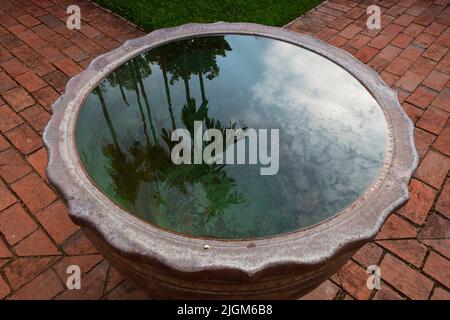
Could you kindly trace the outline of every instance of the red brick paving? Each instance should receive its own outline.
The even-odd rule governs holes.
[[[367,1],[332,0],[324,4],[288,25],[290,30],[313,34],[322,40],[346,50],[376,70],[386,82],[398,92],[403,107],[416,125],[415,138],[421,162],[410,184],[410,201],[389,218],[377,236],[376,241],[365,246],[329,281],[340,289],[336,293],[328,283],[307,296],[312,299],[346,299],[350,296],[357,299],[449,299],[450,273],[450,207],[450,125],[449,121],[450,103],[450,9],[448,1],[395,0],[369,1],[380,6],[382,13],[382,29],[378,31],[365,29]],[[381,265],[382,289],[369,292],[364,285],[367,275],[365,269],[370,264]],[[332,15],[329,9],[335,9]]]
[[[65,27],[66,8],[70,1],[60,0],[3,0],[0,10],[0,299],[141,299],[146,297],[108,264],[79,229],[68,218],[66,205],[48,182],[45,173],[47,155],[42,143],[42,131],[50,116],[51,105],[63,91],[69,78],[85,68],[94,57],[119,45],[123,41],[144,34],[134,26],[87,1],[80,1],[83,22],[81,31],[69,30]],[[377,3],[382,8],[382,30],[368,30],[365,25],[367,1],[333,0],[325,3],[290,24],[287,29],[315,35],[324,41],[346,50],[376,70],[386,82],[396,90],[405,110],[416,125],[415,138],[421,161],[410,185],[411,200],[388,219],[374,242],[367,244],[336,274],[308,295],[305,299],[450,299],[450,179],[449,175],[450,163],[450,8],[447,0],[384,0]],[[82,290],[66,290],[66,267],[72,264],[80,265],[82,273]],[[366,288],[367,266],[375,264],[381,267],[382,282],[380,291]]]

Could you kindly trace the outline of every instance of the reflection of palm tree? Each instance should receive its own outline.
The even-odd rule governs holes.
[[[168,70],[169,66],[168,61],[174,58],[170,56],[170,52],[166,52],[169,50],[163,50],[160,48],[155,48],[150,52],[146,54],[146,55],[150,61],[159,65],[162,73],[165,89],[166,98],[171,119],[172,129],[176,128],[175,120],[173,111],[172,102],[168,77]]]
[[[113,87],[119,86],[119,87],[123,101],[129,106],[124,89],[131,90],[135,90],[135,81],[133,81],[133,69],[131,68],[132,64],[129,62],[127,62],[119,68],[114,71],[111,75],[106,78],[107,82]],[[150,63],[144,54],[133,58],[133,63],[138,65],[137,69],[141,77],[144,78],[148,77],[151,73]]]
[[[167,68],[166,56],[162,55],[159,60],[160,61],[160,65],[163,76],[165,88],[166,97],[168,106],[173,129],[177,128],[176,127],[173,111],[170,90],[170,88],[167,73],[168,73]]]
[[[112,122],[103,94],[103,90],[100,84],[93,92],[98,96],[102,109],[104,117],[113,140],[113,144],[109,144],[103,148],[104,155],[111,159],[111,163],[108,172],[115,184],[117,193],[119,194],[120,198],[124,200],[126,206],[128,206],[136,200],[141,178],[136,174],[138,165],[136,161],[130,160],[124,152],[122,152],[118,139],[117,134]]]
[[[123,85],[124,81],[122,78],[123,77],[123,73],[121,72],[115,72],[111,74],[111,76],[107,78],[107,80],[110,84],[110,85],[114,86],[118,85],[123,100],[128,107],[129,105],[129,104],[126,97]]]
[[[115,132],[113,124],[110,116],[108,110],[103,94],[102,90],[103,90],[101,85],[99,85],[94,91],[94,92],[99,98],[102,109],[107,125],[112,137],[115,146],[120,149],[116,132]]]
[[[193,185],[197,183],[201,184],[208,200],[208,204],[203,207],[208,216],[222,212],[231,205],[241,203],[243,199],[242,195],[233,190],[236,186],[235,181],[225,173],[226,164],[208,164],[204,163],[197,165],[183,164],[179,165],[175,165],[170,161],[166,172],[165,177],[169,185],[185,191],[185,184]],[[232,124],[226,129],[219,121],[209,117],[208,112],[207,101],[204,101],[197,110],[195,100],[191,98],[188,103],[184,105],[182,112],[182,122],[191,134],[192,138],[194,135],[194,121],[200,121],[205,123],[208,129],[215,128],[221,131],[225,137],[225,130],[231,128],[235,128],[237,124]],[[171,141],[171,131],[163,128],[161,135],[165,143],[169,146],[170,151],[176,142]],[[203,142],[203,148],[207,142]],[[193,158],[193,150],[191,156]],[[222,152],[226,151],[223,148]]]
[[[242,195],[234,190],[236,186],[234,180],[225,173],[225,165],[221,164],[181,165],[176,165],[171,161],[170,154],[172,149],[176,142],[171,141],[171,134],[175,128],[175,122],[170,93],[170,84],[181,78],[185,86],[186,102],[182,108],[181,121],[186,128],[193,134],[194,121],[203,121],[207,128],[217,128],[224,133],[226,128],[218,121],[208,116],[208,102],[205,95],[203,76],[210,80],[218,75],[219,69],[216,60],[217,55],[224,56],[226,51],[231,49],[223,37],[211,37],[177,42],[152,50],[122,65],[109,80],[110,85],[115,86],[119,85],[122,94],[123,88],[134,91],[140,116],[146,139],[145,145],[135,140],[124,154],[120,148],[117,136],[108,113],[101,89],[97,91],[113,142],[104,148],[104,154],[111,159],[111,167],[109,173],[113,180],[118,195],[126,201],[128,205],[133,205],[135,201],[142,181],[151,183],[156,189],[153,195],[155,202],[158,206],[166,203],[163,192],[164,189],[173,189],[183,193],[187,192],[189,186],[201,185],[207,199],[207,203],[203,205],[206,218],[221,212],[233,204],[239,203],[243,201]],[[170,129],[163,128],[160,133],[162,145],[158,139],[151,108],[144,84],[142,79],[151,74],[150,61],[158,64],[162,71],[164,79],[168,105],[172,123]],[[195,100],[190,95],[189,81],[191,74],[197,74],[199,78],[202,100],[201,106],[197,109]],[[152,140],[148,135],[147,118],[148,118]],[[229,128],[235,128],[237,124],[230,124]],[[122,97],[127,104],[125,92]],[[168,82],[168,74],[172,76]],[[143,111],[145,105],[146,117]]]
[[[216,36],[214,37],[200,37],[171,43],[154,49],[147,53],[151,61],[157,63],[161,68],[164,75],[166,72],[171,74],[170,84],[174,84],[179,78],[183,81],[185,89],[186,101],[191,98],[189,83],[191,75],[198,75],[199,79],[202,101],[206,100],[203,75],[206,75],[207,79],[211,80],[219,74],[219,68],[217,62],[217,56],[225,57],[227,51],[232,50],[228,43],[223,36]],[[167,83],[165,82],[166,88],[168,88]]]
[[[144,102],[146,107],[147,114],[148,120],[149,118],[150,127],[152,134],[153,141],[156,142],[156,135],[155,128],[153,122],[149,104],[148,99],[148,97],[143,84],[142,75],[139,71],[137,63],[133,60],[129,62],[131,63],[131,65],[133,78],[134,86],[136,93],[137,99],[141,114],[144,124],[145,126],[145,117],[142,111],[142,107],[140,99],[139,88],[138,90],[137,84],[140,84],[139,85]]]
[[[226,55],[226,51],[231,51],[231,48],[224,37],[200,37],[194,39],[189,47],[189,53],[191,57],[193,74],[197,74],[199,79],[202,101],[206,100],[203,75],[205,75],[208,80],[211,80],[219,74],[219,68],[217,64],[217,57],[220,56],[224,57]]]

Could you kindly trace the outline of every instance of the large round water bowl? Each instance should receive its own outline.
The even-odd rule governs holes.
[[[43,137],[49,152],[48,177],[68,202],[71,216],[113,266],[154,298],[256,299],[297,298],[313,289],[335,272],[363,245],[373,238],[389,214],[408,199],[408,183],[417,164],[411,122],[402,110],[395,93],[370,69],[345,52],[311,37],[281,29],[252,24],[215,23],[211,24],[191,24],[171,29],[157,30],[141,38],[129,41],[117,49],[95,59],[86,70],[70,80],[64,94],[54,105],[52,117]]]

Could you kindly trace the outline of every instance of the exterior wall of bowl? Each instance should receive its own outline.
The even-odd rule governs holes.
[[[299,267],[275,267],[266,271],[263,275],[249,277],[244,274],[239,275],[235,271],[213,269],[208,273],[196,274],[179,272],[169,269],[161,263],[142,260],[137,257],[124,255],[113,248],[104,240],[98,237],[92,232],[85,230],[88,237],[103,256],[124,276],[147,293],[151,299],[196,299],[205,300],[209,299],[226,300],[234,300],[257,299],[265,300],[272,299],[297,299],[311,291],[339,270],[351,257],[356,251],[349,250],[321,264]]]
[[[215,23],[211,24],[191,24],[169,29],[157,30],[141,38],[129,41],[120,47],[95,59],[87,69],[69,81],[65,93],[53,106],[53,114],[44,134],[44,141],[49,153],[47,176],[68,202],[70,215],[73,221],[82,227],[99,251],[122,273],[154,298],[265,299],[297,298],[312,290],[334,273],[363,245],[373,239],[388,215],[408,200],[408,183],[419,160],[414,145],[412,123],[400,106],[397,96],[381,79],[376,72],[358,61],[345,51],[330,46],[315,38],[282,29],[253,24],[239,23]],[[218,34],[243,34],[264,36],[288,42],[306,48],[335,62],[348,71],[364,85],[377,101],[384,113],[388,124],[388,138],[383,166],[371,185],[361,197],[334,217],[312,227],[274,237],[231,241],[190,237],[165,231],[143,221],[124,211],[114,203],[93,184],[84,170],[79,159],[75,142],[75,129],[78,112],[87,96],[102,79],[122,63],[152,48],[170,41],[201,35],[213,35]]]

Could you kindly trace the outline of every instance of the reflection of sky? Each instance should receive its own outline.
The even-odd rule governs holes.
[[[376,102],[357,80],[353,78],[350,74],[332,62],[318,55],[306,50],[298,48],[284,42],[275,42],[265,53],[263,58],[265,67],[262,78],[253,88],[255,103],[270,106],[277,106],[281,112],[293,114],[308,113],[308,120],[313,122],[317,126],[336,134],[335,138],[348,141],[356,135],[360,135],[359,139],[368,139],[373,140],[372,135],[384,134],[385,125],[383,115]],[[295,127],[296,117],[286,117],[286,130]],[[347,131],[357,131],[353,134],[342,134]],[[359,147],[365,148],[367,144],[363,144]],[[294,130],[293,135],[299,132]]]
[[[253,128],[280,128],[280,170],[277,176],[259,176],[259,166],[227,166],[227,171],[235,180],[248,201],[229,210],[224,215],[244,226],[257,223],[269,234],[290,231],[316,223],[331,216],[357,198],[368,186],[377,172],[383,158],[386,126],[382,112],[376,102],[363,86],[347,72],[332,62],[307,50],[279,41],[250,36],[226,36],[232,50],[224,57],[217,57],[220,72],[218,77],[212,80],[204,78],[210,116],[227,125],[230,121]],[[90,172],[98,183],[106,188],[113,188],[104,168],[101,146],[111,140],[97,97],[91,95],[86,102],[85,111],[80,114],[79,141],[85,141],[85,147],[80,147]],[[106,99],[113,123],[124,149],[134,140],[145,141],[140,121],[135,92],[125,90],[130,106],[125,106],[118,87],[106,87]],[[157,133],[163,128],[170,128],[170,117],[161,70],[157,65],[152,65],[152,74],[144,80]],[[181,110],[185,100],[184,83],[178,80],[170,88],[173,107],[177,126],[181,126]],[[192,75],[189,82],[191,95],[196,99],[198,108],[201,98],[198,75]],[[149,197],[142,188],[139,202],[148,203]],[[145,216],[145,211],[138,214]]]

